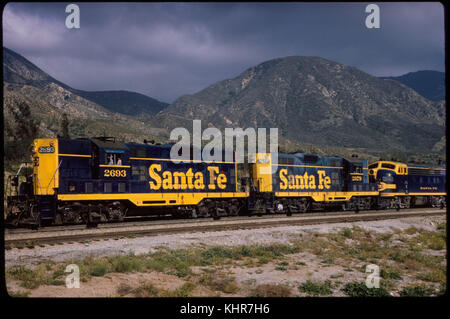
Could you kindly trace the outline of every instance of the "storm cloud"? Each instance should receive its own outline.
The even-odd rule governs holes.
[[[293,55],[318,56],[356,67],[370,74],[378,76],[395,76],[418,70],[445,70],[444,26],[444,9],[440,3],[379,3],[381,28],[368,30],[365,25],[367,3],[83,3],[79,3],[81,29],[67,29],[65,25],[67,3],[8,3],[3,10],[3,45],[21,54],[55,78],[77,89],[90,90],[127,90],[139,92],[166,102],[171,102],[181,95],[194,93],[217,81],[237,76],[246,69],[267,60]]]

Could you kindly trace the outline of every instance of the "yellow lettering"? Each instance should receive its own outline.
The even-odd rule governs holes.
[[[287,189],[288,184],[287,184],[288,182],[285,175],[287,174],[287,169],[281,169],[279,173],[280,181],[280,189],[284,189],[283,190]]]
[[[288,177],[289,183],[289,189],[294,189],[295,187],[295,179],[293,175],[289,175]]]
[[[190,189],[193,189],[194,187],[193,183],[193,179],[194,175],[192,171],[192,168],[191,168],[186,172],[186,176],[189,190]]]
[[[324,186],[326,189],[330,189],[331,179],[330,177],[326,176],[325,175],[324,182]]]
[[[220,189],[225,189],[226,187],[227,178],[225,174],[219,174],[219,175],[217,179],[217,184]]]
[[[173,188],[172,183],[172,173],[169,171],[164,171],[162,175],[163,179],[162,185],[163,189],[171,189]]]
[[[296,180],[296,189],[304,189],[303,180],[303,176],[299,175],[297,175],[295,176]]]
[[[308,181],[308,174],[306,171],[303,176],[304,184],[304,189],[308,189],[309,188]]]
[[[309,178],[309,187],[310,189],[314,189],[316,188],[315,177],[314,175],[310,175]]]
[[[185,189],[187,188],[186,179],[186,175],[182,172],[174,172],[173,176],[174,178],[174,186],[173,184],[174,189]]]
[[[210,177],[210,182],[208,186],[209,189],[213,189],[217,188],[215,186],[216,175],[215,174],[219,173],[219,168],[215,166],[209,166],[208,169]]]
[[[195,178],[194,185],[195,189],[204,189],[205,185],[204,184],[204,178],[202,173],[200,172],[196,172],[194,176],[195,176]]]
[[[150,181],[149,180],[150,189],[155,190],[156,190],[160,189],[161,185],[161,178],[158,174],[157,172],[161,171],[161,165],[159,164],[152,164],[149,168],[149,176],[156,182]]]

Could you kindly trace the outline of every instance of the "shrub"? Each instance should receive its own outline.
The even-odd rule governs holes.
[[[389,292],[385,289],[381,287],[379,288],[369,288],[364,284],[366,283],[356,282],[351,282],[346,284],[342,290],[346,295],[353,297],[388,297],[390,296]]]
[[[301,284],[298,288],[300,292],[302,292],[307,293],[307,294],[316,296],[321,295],[328,295],[332,294],[331,285],[331,281],[328,280],[322,283],[323,282],[314,282],[310,280],[307,280],[307,281]]]
[[[433,290],[429,288],[427,288],[423,286],[414,286],[412,287],[407,287],[401,290],[400,292],[400,296],[405,297],[420,297],[431,296],[433,292]]]
[[[288,287],[284,285],[264,284],[260,285],[258,285],[252,292],[252,296],[259,297],[289,297],[292,295],[291,288]]]

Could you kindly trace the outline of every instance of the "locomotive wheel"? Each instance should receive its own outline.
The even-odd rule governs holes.
[[[299,205],[299,209],[300,213],[305,213],[309,210],[310,204],[308,200],[309,199],[301,199]]]

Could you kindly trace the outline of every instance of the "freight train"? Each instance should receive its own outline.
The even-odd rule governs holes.
[[[170,159],[171,145],[123,143],[107,137],[74,139],[52,138],[35,139],[32,148],[32,173],[19,185],[19,173],[11,179],[11,185],[17,191],[6,198],[6,222],[11,225],[28,225],[35,227],[45,225],[83,223],[94,226],[99,222],[120,221],[129,216],[163,215],[170,214],[189,218],[210,217],[217,219],[223,216],[256,215],[279,213],[290,215],[294,213],[304,213],[316,208],[336,208],[355,211],[372,209],[407,208],[417,205],[446,206],[445,168],[381,161],[368,165],[366,160],[350,161],[338,156],[322,156],[302,153],[284,154],[256,153],[254,163],[249,165],[247,171],[239,169],[235,153],[221,158],[233,158],[233,161],[208,161],[188,159],[176,163]]]

